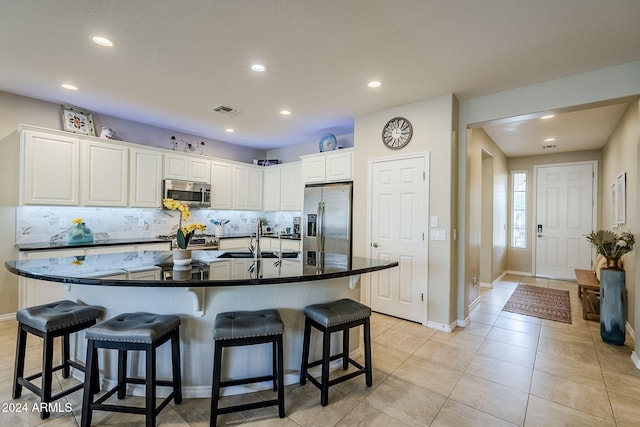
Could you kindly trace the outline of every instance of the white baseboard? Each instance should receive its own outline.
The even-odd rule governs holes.
[[[635,332],[633,328],[629,322],[627,320],[626,322],[626,330],[631,336],[635,337]]]
[[[464,319],[458,319],[456,322],[458,327],[462,327],[463,328],[468,326],[471,322],[471,320],[469,316],[468,316]]]
[[[635,351],[633,351],[631,357],[631,359],[637,369],[640,369],[640,359]]]
[[[16,318],[16,313],[6,313],[8,314],[4,314],[0,315],[0,321],[13,320],[17,319]]]
[[[532,277],[535,275],[531,272],[522,272],[518,271],[508,270],[505,274],[521,275],[522,276]]]
[[[429,321],[426,326],[430,328],[449,333],[453,331],[457,326],[457,321],[455,321],[448,325],[435,322]]]
[[[484,282],[480,282],[480,287],[485,288],[489,288],[489,289],[493,288],[493,283]]]
[[[469,312],[473,310],[477,304],[478,305],[481,301],[481,300],[480,296],[478,296],[470,303],[468,308]]]

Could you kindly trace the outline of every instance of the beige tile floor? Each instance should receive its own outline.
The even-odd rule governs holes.
[[[623,347],[603,344],[599,335],[599,323],[582,320],[576,283],[508,276],[493,288],[482,293],[481,301],[470,314],[472,321],[469,326],[449,334],[425,328],[417,324],[378,314],[372,316],[374,386],[367,389],[361,376],[331,388],[329,406],[320,407],[319,392],[312,384],[288,386],[286,392],[286,419],[279,419],[275,407],[220,416],[221,425],[282,426],[594,426],[640,426],[640,371],[634,367],[630,357],[633,347],[632,336]],[[11,400],[11,381],[14,361],[15,321],[0,322],[0,426],[76,426],[80,424],[81,391],[65,398],[73,412],[55,412],[50,419],[43,421],[33,412],[17,412],[10,404],[33,404],[36,400],[31,392],[25,391],[19,400]],[[500,311],[518,282],[570,290],[573,324],[565,324]],[[208,426],[209,399],[186,399],[181,405],[171,405],[159,415],[158,426]],[[94,425],[126,427],[144,425],[142,416],[95,412]],[[40,361],[38,340],[32,340],[27,365],[35,371]],[[223,405],[241,401],[248,396],[223,397]],[[76,380],[64,380],[57,376],[58,386]],[[271,398],[270,392],[257,393],[260,398]]]

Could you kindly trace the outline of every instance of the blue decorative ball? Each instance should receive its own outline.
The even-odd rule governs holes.
[[[320,140],[319,147],[321,152],[335,150],[337,147],[337,140],[334,134],[330,133],[327,133],[322,136]]]

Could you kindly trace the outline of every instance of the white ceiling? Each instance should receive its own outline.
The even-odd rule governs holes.
[[[464,99],[629,62],[640,60],[640,0],[482,0],[134,0],[0,0],[0,90],[10,92],[227,142],[266,150],[317,140],[326,132],[341,134],[353,132],[353,117],[449,93]],[[536,127],[519,123],[518,141],[500,136],[513,133],[497,127],[486,128],[507,153],[520,153],[516,147],[540,144],[538,135],[530,136],[522,130]],[[621,112],[615,109],[591,111],[586,123],[594,122],[602,111],[608,124]],[[118,46],[104,49],[90,42],[93,35],[109,36]],[[220,103],[241,111],[231,118],[209,110]],[[254,60],[266,63],[270,70],[258,76],[247,69]],[[73,93],[60,88],[60,83],[71,82],[80,89]],[[382,87],[370,90],[366,85],[369,80],[381,80]],[[586,122],[573,116],[571,130]],[[280,116],[280,109],[292,110],[291,117]],[[234,134],[224,133],[227,126],[237,130]],[[585,138],[570,136],[585,143]]]

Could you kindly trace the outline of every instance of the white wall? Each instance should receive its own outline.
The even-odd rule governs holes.
[[[619,232],[626,230],[633,232],[638,237],[639,227],[637,210],[638,204],[638,186],[639,178],[638,163],[640,127],[638,102],[632,102],[628,107],[603,149],[603,159],[600,180],[602,184],[600,195],[602,213],[597,228],[612,229],[612,219],[609,201],[611,184],[615,184],[619,173],[626,173],[627,188],[626,195],[626,224],[612,230]],[[627,320],[631,325],[638,324],[635,310],[637,298],[636,294],[640,292],[640,283],[635,280],[636,256],[632,253],[623,257],[628,301]],[[637,246],[636,253],[640,251],[640,247]]]
[[[427,321],[433,324],[449,326],[455,319],[453,287],[455,271],[454,267],[453,250],[455,243],[452,239],[454,212],[452,203],[455,196],[454,173],[455,148],[452,139],[457,100],[451,95],[446,95],[403,106],[355,117],[354,211],[353,247],[355,256],[369,256],[367,229],[369,188],[368,175],[368,164],[371,159],[414,153],[430,152],[429,203],[429,212],[424,212],[425,219],[436,215],[439,219],[439,228],[446,229],[446,241],[428,241],[428,267]],[[406,118],[413,124],[413,137],[409,144],[400,151],[393,151],[384,146],[381,140],[381,131],[388,120],[398,115]],[[428,237],[428,229],[424,233]]]

